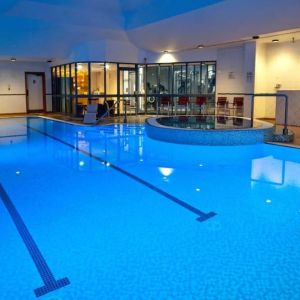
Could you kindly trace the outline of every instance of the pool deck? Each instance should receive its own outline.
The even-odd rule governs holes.
[[[83,124],[82,122],[82,118],[77,118],[64,115],[56,113],[44,113],[40,114],[35,114],[33,115],[47,117],[55,119],[74,123],[79,124]],[[270,143],[272,144],[276,144],[280,145],[293,147],[300,148],[300,127],[296,126],[289,126],[289,129],[293,131],[295,135],[294,140],[292,143]],[[124,121],[124,116],[117,116],[115,117],[107,117],[100,121],[99,126],[103,125],[121,123],[125,122]],[[127,116],[127,123],[137,123],[141,124],[144,123],[145,119],[150,118],[148,117],[153,117],[153,115],[133,115],[131,116]],[[0,118],[5,117],[5,118],[9,117],[24,116],[29,116],[26,114],[2,114],[1,113]],[[271,121],[269,120],[265,120],[269,122]]]

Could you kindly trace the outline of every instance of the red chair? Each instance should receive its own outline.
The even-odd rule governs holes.
[[[233,102],[234,115],[243,115],[244,102],[244,98],[242,97],[234,97]]]
[[[222,113],[222,114],[226,114],[228,109],[228,104],[227,97],[225,97],[221,96],[223,97],[218,97],[217,100],[217,114]]]
[[[171,97],[168,95],[163,95],[162,97],[161,95],[160,104],[163,105],[170,105],[171,101]]]
[[[203,113],[206,107],[207,101],[207,97],[203,96],[197,96],[194,104],[194,108],[193,106],[195,113],[197,110],[197,112],[199,111],[201,115]]]
[[[177,108],[180,107],[178,108],[182,107],[184,108],[186,115],[188,111],[189,101],[189,97],[187,96],[182,96],[184,95],[180,96],[179,96],[176,106],[175,112],[177,112]]]
[[[171,97],[168,95],[162,95],[160,99],[160,112],[164,111],[166,109],[169,116],[170,112],[171,102]]]
[[[217,105],[220,106],[227,106],[228,101],[227,103],[227,97],[218,97],[217,101]]]
[[[189,103],[189,97],[187,96],[179,96],[178,103],[176,104],[181,105],[188,105]]]
[[[201,106],[206,104],[207,100],[208,99],[204,96],[197,96],[196,99],[196,103],[195,101],[196,105]]]

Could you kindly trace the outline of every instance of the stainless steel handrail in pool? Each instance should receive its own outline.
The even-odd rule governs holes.
[[[284,97],[285,99],[285,113],[283,131],[283,135],[288,135],[287,118],[288,120],[288,97],[286,94],[280,93],[219,93],[217,94],[224,95],[237,95],[250,96],[252,97],[251,106],[251,123],[253,128],[254,112],[254,98],[257,97]]]

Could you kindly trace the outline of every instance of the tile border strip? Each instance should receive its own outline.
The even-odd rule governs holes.
[[[0,184],[0,197],[11,217],[24,243],[38,271],[43,282],[44,282],[44,286],[34,289],[35,297],[39,297],[70,284],[70,280],[66,277],[56,280],[46,261],[38,247],[19,213],[1,183]]]

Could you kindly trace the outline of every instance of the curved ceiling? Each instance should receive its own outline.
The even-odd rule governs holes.
[[[220,45],[235,41],[241,41],[250,39],[255,35],[260,35],[279,31],[296,29],[300,27],[300,0],[242,0],[227,0],[186,13],[137,28],[131,29],[127,33],[131,41],[139,47],[151,50],[157,52],[165,50],[178,51],[182,51],[195,48],[199,45],[211,46],[212,45]]]
[[[225,0],[184,0],[184,6],[182,0],[150,0],[146,1],[134,0],[120,0],[120,2],[124,18],[124,26],[126,30],[144,26],[148,24],[156,22],[172,17],[186,13],[201,8],[209,6],[216,3],[224,1]]]
[[[75,47],[81,44],[107,41],[110,40],[130,42],[137,47],[145,50],[157,52],[166,49],[178,51],[192,48],[200,44],[211,45],[245,38],[260,34],[300,27],[300,0],[200,0],[164,0],[85,0],[0,0],[0,37],[1,41],[0,58],[5,58],[13,56],[28,57],[32,59],[67,58]]]

